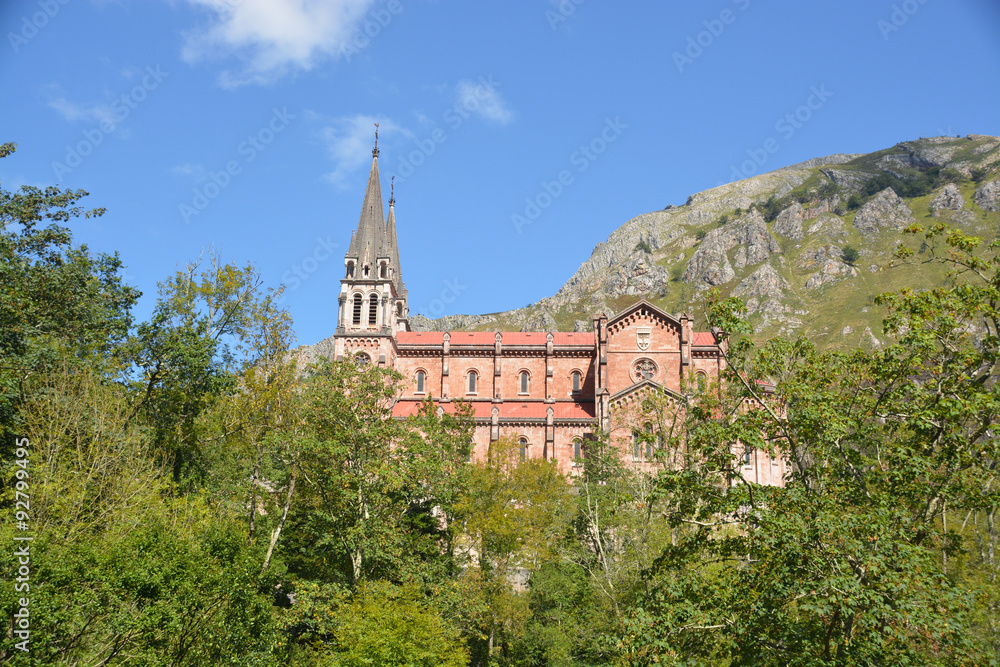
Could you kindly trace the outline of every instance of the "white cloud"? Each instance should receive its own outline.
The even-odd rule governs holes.
[[[207,180],[208,175],[208,171],[204,166],[200,164],[185,163],[183,164],[174,166],[169,170],[172,175],[191,179],[197,182]]]
[[[192,4],[209,9],[214,14],[208,25],[187,35],[181,56],[188,62],[234,55],[243,61],[239,70],[221,72],[219,83],[225,87],[235,87],[249,83],[267,84],[286,74],[298,71],[308,71],[324,58],[339,56],[352,42],[374,0],[225,0],[187,0]]]
[[[477,81],[461,80],[457,86],[457,105],[489,121],[503,125],[508,123],[514,115],[496,88],[499,84],[490,78],[481,78]]]
[[[371,150],[374,140],[374,123],[379,122],[379,138],[398,136],[412,138],[413,134],[408,130],[387,118],[359,114],[354,116],[334,119],[331,124],[323,128],[321,136],[335,165],[334,171],[327,174],[326,178],[339,187],[348,187],[347,180],[352,174],[369,165]]]
[[[113,110],[111,104],[84,104],[70,101],[63,97],[58,97],[50,100],[46,105],[57,111],[66,121],[73,122],[81,120],[89,120],[99,123],[106,122],[113,126],[117,124],[120,118]]]

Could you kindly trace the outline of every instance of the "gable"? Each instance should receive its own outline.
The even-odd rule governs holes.
[[[682,395],[658,383],[648,380],[644,380],[613,394],[610,398],[610,403],[613,410],[621,410],[631,406],[640,405],[645,397],[651,394],[665,395],[671,403],[677,403],[682,401]]]
[[[680,347],[682,325],[679,320],[644,300],[640,301],[617,314],[609,320],[607,325],[609,350],[632,350],[644,352],[667,351],[677,351]]]

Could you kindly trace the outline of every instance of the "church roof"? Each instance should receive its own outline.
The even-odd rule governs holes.
[[[445,332],[423,331],[424,332],[410,331],[406,332],[398,332],[396,338],[398,345],[416,345],[439,346],[443,344]],[[502,345],[535,345],[542,346],[546,345],[548,332],[500,332]],[[450,342],[452,346],[471,345],[494,345],[496,332],[450,332]],[[557,346],[594,346],[595,340],[593,332],[553,332],[553,344]]]
[[[379,257],[388,256],[388,247],[384,220],[382,199],[378,167],[378,148],[373,151],[373,159],[372,164],[357,228],[347,253],[347,257],[355,257],[361,262],[367,260],[373,263]],[[398,265],[396,270],[398,276]]]
[[[692,336],[692,344],[695,346],[716,346],[715,336],[710,332],[705,332],[695,331]]]

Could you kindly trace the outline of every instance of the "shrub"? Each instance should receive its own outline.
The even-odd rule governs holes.
[[[696,232],[696,238],[699,242],[703,240],[707,235],[707,231],[703,229],[701,229]]]
[[[845,263],[851,266],[854,266],[859,257],[859,251],[851,246],[845,246],[842,250],[842,258]]]
[[[784,198],[778,199],[772,194],[759,210],[766,223],[767,222],[773,222],[781,211],[784,209],[787,203]]]

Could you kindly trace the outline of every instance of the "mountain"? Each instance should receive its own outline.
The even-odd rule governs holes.
[[[898,243],[918,244],[917,261],[930,251],[919,238],[901,233],[908,224],[940,220],[992,241],[1000,226],[1000,137],[973,136],[922,138],[869,154],[839,154],[808,161],[694,194],[681,206],[671,206],[630,219],[602,242],[557,293],[525,308],[483,315],[460,315],[431,320],[416,314],[409,319],[413,330],[589,330],[597,313],[613,314],[641,296],[670,312],[687,312],[700,321],[708,292],[717,287],[723,296],[738,295],[747,304],[751,321],[760,337],[806,334],[829,345],[878,345],[883,314],[874,304],[874,295],[907,287],[918,289],[946,281],[946,268],[933,263],[890,265]]]

